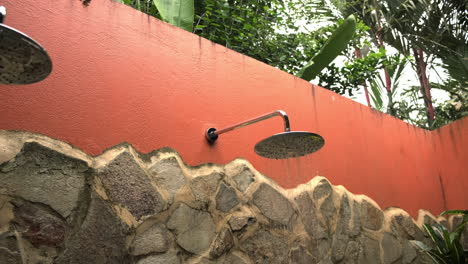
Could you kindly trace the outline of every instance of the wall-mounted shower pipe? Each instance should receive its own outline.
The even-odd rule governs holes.
[[[224,133],[240,128],[259,122],[270,118],[276,116],[280,116],[283,118],[284,124],[284,128],[285,132],[289,132],[290,131],[290,127],[288,115],[283,111],[281,110],[276,110],[276,111],[262,115],[252,119],[239,123],[236,124],[229,127],[218,130],[214,128],[209,128],[206,133],[206,137],[209,143],[214,143],[217,139],[220,134]]]

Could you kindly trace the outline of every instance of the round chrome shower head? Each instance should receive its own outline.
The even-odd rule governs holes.
[[[293,132],[287,132],[276,134],[263,140],[256,144],[254,149],[257,154],[266,158],[275,159],[284,159],[304,156],[317,151],[322,148],[325,142],[323,138],[320,135],[308,132],[295,131]]]
[[[0,23],[0,84],[31,84],[45,79],[50,73],[52,69],[52,63],[45,49],[32,39],[23,33],[15,29]]]

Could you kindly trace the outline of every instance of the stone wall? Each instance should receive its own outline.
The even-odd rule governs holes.
[[[146,154],[139,153],[128,144],[121,144],[96,157],[92,157],[62,142],[30,133],[0,131],[0,263],[136,263],[140,264],[207,263],[243,264],[256,263],[370,263],[431,263],[413,248],[407,240],[415,239],[430,243],[420,227],[424,223],[439,222],[447,226],[458,219],[438,219],[422,209],[416,222],[402,209],[390,208],[382,211],[376,203],[366,196],[352,194],[342,186],[334,186],[324,177],[315,177],[308,183],[289,190],[284,190],[271,180],[257,172],[246,160],[237,159],[225,165],[207,164],[194,167],[187,166],[173,149],[165,148]]]

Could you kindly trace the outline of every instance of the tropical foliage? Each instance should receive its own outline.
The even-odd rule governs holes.
[[[468,52],[466,46],[468,39],[467,2],[462,0],[392,0],[388,1],[360,0],[271,0],[125,0],[114,0],[124,3],[150,15],[157,17],[229,48],[293,74],[302,75],[301,71],[316,55],[343,22],[343,18],[355,14],[357,23],[357,30],[347,47],[334,62],[330,64],[316,76],[312,75],[321,86],[353,98],[365,94],[368,105],[393,115],[412,124],[428,129],[434,129],[468,114]],[[168,11],[183,7],[184,3],[193,3],[193,18],[182,11],[181,17],[168,17]],[[411,67],[414,72],[414,76],[419,85],[408,85],[402,82],[402,78]],[[435,88],[449,95],[450,101],[441,101],[432,97]],[[441,77],[434,81],[434,71]]]
[[[454,227],[454,231],[450,232],[447,228],[442,225],[437,223],[433,225],[425,224],[424,229],[433,242],[434,246],[433,248],[419,241],[413,240],[411,242],[414,246],[425,253],[437,264],[465,264],[468,259],[468,250],[464,250],[460,241],[462,235],[468,222],[468,211],[464,210],[452,210],[443,212],[441,215],[452,214],[462,214],[463,216],[461,223]]]
[[[356,29],[356,21],[354,16],[350,15],[341,23],[337,29],[333,31],[332,35],[327,40],[321,48],[312,58],[296,75],[301,78],[309,81],[313,79],[326,67],[339,55],[345,50],[348,44],[353,37],[355,33]]]
[[[395,0],[387,1],[347,0],[334,0],[335,5],[345,14],[355,14],[363,20],[369,27],[369,34],[374,44],[379,47],[384,47],[385,44],[390,45],[404,56],[412,56],[411,65],[417,74],[420,86],[408,87],[401,95],[401,102],[394,102],[391,97],[395,94],[391,86],[391,79],[385,67],[385,81],[387,92],[389,113],[425,128],[433,129],[445,124],[454,118],[458,118],[466,115],[465,107],[468,102],[464,101],[451,102],[442,107],[435,107],[431,93],[432,88],[449,88],[445,84],[433,86],[429,80],[429,70],[437,68],[437,61],[442,61],[442,66],[450,77],[452,87],[455,86],[459,89],[444,89],[451,97],[464,98],[467,92],[468,65],[466,45],[468,41],[467,34],[468,25],[467,2],[455,0]],[[426,122],[422,122],[421,108],[425,110]],[[416,101],[413,100],[415,93],[420,93]],[[423,101],[424,107],[420,107],[420,101]],[[411,94],[410,98],[404,98],[407,94]],[[456,107],[452,107],[455,103]]]

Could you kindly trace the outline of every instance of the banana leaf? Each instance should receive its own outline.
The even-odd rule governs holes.
[[[159,12],[163,20],[173,25],[186,30],[192,32],[193,28],[194,16],[194,0],[153,0],[153,1]]]

